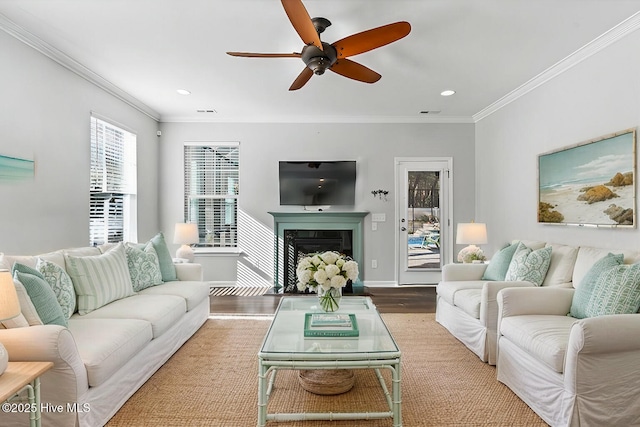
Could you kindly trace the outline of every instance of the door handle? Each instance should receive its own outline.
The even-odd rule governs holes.
[[[406,231],[406,228],[405,227],[401,227],[401,231]]]

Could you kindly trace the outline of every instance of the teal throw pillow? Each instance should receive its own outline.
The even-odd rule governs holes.
[[[601,274],[606,271],[623,263],[623,254],[615,254],[610,253],[594,263],[592,267],[587,272],[582,280],[575,289],[569,314],[572,317],[580,319],[589,317],[586,312],[588,306],[597,282]]]
[[[511,261],[518,245],[514,243],[503,248],[494,255],[488,265],[483,275],[482,280],[504,281]]]
[[[168,249],[163,233],[160,232],[150,240],[157,254],[159,260],[160,270],[162,275],[162,279],[164,282],[177,280],[177,275],[175,267],[172,257]]]
[[[133,245],[127,245],[126,250],[127,262],[131,279],[133,290],[137,292],[149,287],[164,283],[163,282],[159,264],[158,257],[152,243],[149,242],[141,249]]]
[[[42,275],[38,271],[20,263],[15,263],[13,269],[14,279],[20,282],[24,287],[39,317],[43,324],[54,324],[66,327],[68,326],[67,320],[57,300],[54,292]]]
[[[517,247],[509,266],[507,273],[505,276],[505,281],[528,281],[540,287],[550,266],[552,246],[534,250],[529,248],[520,241]]]
[[[618,314],[632,314],[637,313],[640,308],[640,264],[636,264],[628,265],[623,264],[609,268],[601,272],[597,279],[587,306],[585,308],[585,316],[590,317]]]
[[[61,307],[66,319],[70,319],[76,308],[76,297],[73,283],[71,279],[64,269],[55,263],[38,258],[36,268],[51,287],[55,295],[57,300]]]

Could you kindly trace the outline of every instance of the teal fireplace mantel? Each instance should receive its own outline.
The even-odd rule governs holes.
[[[352,245],[353,259],[358,263],[360,272],[359,278],[354,285],[354,293],[362,293],[363,289],[362,279],[363,279],[364,262],[363,221],[370,212],[350,211],[307,211],[303,212],[268,212],[274,219],[274,292],[280,292],[284,287],[283,279],[284,275],[284,230],[352,230]]]

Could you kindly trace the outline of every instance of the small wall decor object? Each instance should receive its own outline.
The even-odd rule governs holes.
[[[0,182],[11,182],[28,180],[33,178],[35,174],[35,162],[32,160],[23,159],[1,155],[0,156]]]
[[[177,250],[176,255],[177,258],[185,259],[189,262],[194,262],[194,253],[190,245],[199,242],[199,237],[197,224],[193,223],[176,223],[174,233],[174,243],[182,246]]]
[[[374,190],[371,192],[375,199],[375,197],[377,197],[381,200],[387,201],[387,197],[386,197],[389,192],[390,191],[379,189],[378,190]]]
[[[605,227],[624,227],[635,228],[636,160],[636,129],[630,129],[543,154],[538,156],[539,178],[538,223]]]

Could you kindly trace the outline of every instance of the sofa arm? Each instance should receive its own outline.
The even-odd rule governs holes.
[[[486,270],[488,264],[456,263],[451,263],[443,265],[442,274],[442,281],[470,281],[481,280],[485,270]]]
[[[488,327],[493,326],[492,330],[496,330],[495,327],[497,322],[498,308],[497,298],[498,294],[502,289],[511,288],[535,287],[535,284],[527,281],[488,281],[484,283],[482,290],[480,310],[480,319],[482,323]]]
[[[506,288],[499,291],[497,297],[499,311],[498,318],[521,315],[567,315],[570,311],[574,290],[574,288],[537,287]]]
[[[44,374],[42,383],[43,397],[46,396],[49,402],[64,404],[78,402],[80,397],[88,390],[88,381],[85,366],[79,355],[74,338],[68,329],[58,325],[39,325],[27,327],[0,330],[0,341],[6,348],[10,361],[49,361],[54,363],[53,368]]]
[[[195,263],[177,263],[173,265],[175,265],[176,269],[177,279],[181,281],[203,281],[203,274],[202,265]]]

